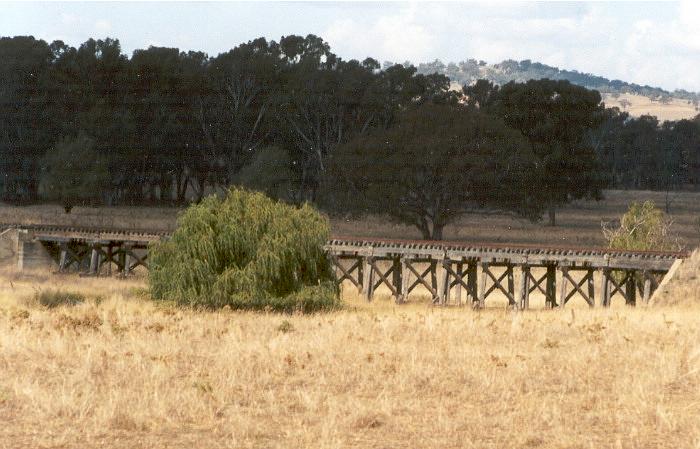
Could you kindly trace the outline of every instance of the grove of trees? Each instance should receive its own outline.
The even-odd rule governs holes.
[[[199,200],[206,190],[221,189],[235,183],[242,169],[259,157],[258,153],[272,147],[286,152],[293,189],[288,195],[297,201],[314,199],[333,147],[373,128],[391,126],[397,112],[418,97],[428,97],[448,91],[447,77],[416,75],[416,68],[398,65],[382,71],[373,59],[344,61],[333,54],[324,40],[312,35],[283,37],[279,42],[257,39],[212,58],[200,52],[181,52],[176,49],[152,47],[135,51],[130,59],[122,53],[118,39],[89,40],[76,49],[58,41],[50,44],[30,37],[0,38],[0,200],[38,201],[40,178],[49,168],[41,164],[46,154],[57,150],[57,143],[83,135],[93,140],[96,152],[107,159],[110,180],[100,192],[93,190],[94,200],[117,204],[185,202],[188,194]]]
[[[76,205],[180,204],[200,201],[206,193],[227,191],[230,185],[242,185],[297,205],[309,201],[329,212],[380,212],[417,227],[426,238],[441,238],[442,228],[465,210],[502,211],[537,220],[546,214],[554,225],[556,207],[578,198],[599,198],[604,187],[672,190],[700,187],[700,119],[661,123],[652,117],[631,118],[624,112],[603,107],[598,93],[563,81],[541,80],[499,85],[482,79],[458,92],[450,89],[450,80],[445,74],[420,72],[409,64],[380,64],[374,59],[343,61],[320,36],[291,36],[273,42],[260,37],[216,56],[153,46],[125,56],[117,39],[89,40],[76,48],[59,41],[49,43],[29,37],[0,38],[0,201],[24,203],[58,200],[67,210]]]

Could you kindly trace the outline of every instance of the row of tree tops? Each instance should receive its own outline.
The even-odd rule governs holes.
[[[603,187],[629,181],[626,174],[635,173],[634,182],[662,187],[700,178],[694,175],[700,155],[700,122],[686,121],[659,126],[649,118],[633,120],[618,110],[604,108],[599,93],[563,81],[541,80],[499,86],[482,79],[458,92],[450,90],[448,77],[438,74],[418,74],[412,66],[397,65],[381,68],[375,59],[345,61],[335,55],[321,38],[312,35],[283,37],[279,42],[257,39],[212,58],[203,53],[153,47],[124,56],[117,40],[89,40],[78,48],[24,37],[0,39],[0,188],[4,199],[35,201],[42,198],[60,199],[67,208],[82,202],[118,204],[199,201],[204,193],[239,183],[291,202],[311,201],[331,212],[384,212],[398,220],[416,225],[426,238],[441,238],[443,227],[466,209],[506,212],[536,219],[547,213],[553,225],[557,207],[576,198],[599,198]]]

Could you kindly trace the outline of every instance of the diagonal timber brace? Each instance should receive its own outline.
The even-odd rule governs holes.
[[[492,272],[489,264],[485,262],[481,262],[481,273],[479,293],[477,306],[481,308],[485,307],[485,300],[491,293],[497,290],[504,294],[508,300],[508,306],[517,308],[517,303],[515,299],[513,265],[492,265],[504,267],[503,273],[498,277]],[[487,288],[487,279],[491,279],[492,283]],[[502,285],[504,280],[506,280],[507,286]]]
[[[412,290],[421,285],[426,288],[431,295],[434,301],[439,298],[436,276],[437,262],[434,260],[413,260],[403,257],[401,261],[402,272],[406,273],[403,276],[405,288],[404,287],[402,295],[404,302]],[[416,263],[424,263],[427,262],[428,266],[424,271],[420,272],[415,266]],[[410,273],[415,276],[416,280],[411,283],[409,277]],[[430,275],[430,281],[426,278]]]
[[[397,259],[376,259],[373,257],[366,257],[365,262],[366,266],[363,273],[363,284],[365,286],[365,294],[368,301],[372,300],[376,288],[382,285],[386,285],[395,299],[399,303],[403,301],[401,293],[401,266]],[[390,262],[388,269],[382,269],[380,262]],[[375,279],[375,274],[379,278]]]
[[[560,307],[564,307],[567,302],[576,294],[580,295],[588,304],[590,307],[594,307],[594,279],[593,275],[595,271],[594,269],[580,269],[574,270],[565,266],[560,267],[561,274]],[[575,280],[570,274],[574,271],[583,271],[584,273],[583,277],[579,280]],[[585,284],[587,287],[587,291],[582,290]],[[570,291],[568,288],[570,283],[572,287]]]
[[[476,264],[472,262],[465,262],[461,261],[455,262],[448,260],[444,260],[442,266],[445,273],[442,296],[442,304],[449,304],[452,297],[452,292],[454,289],[454,303],[457,305],[462,305],[462,288],[464,288],[467,296],[473,302],[478,300],[476,269]]]
[[[362,289],[362,270],[363,262],[361,258],[343,258],[343,259],[331,254],[329,258],[335,269],[336,279],[339,284],[348,279],[361,293]],[[351,262],[350,266],[346,268],[342,261],[344,260],[350,260]],[[340,276],[338,276],[338,271],[340,271]]]

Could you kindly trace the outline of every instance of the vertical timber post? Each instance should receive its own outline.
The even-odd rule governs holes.
[[[435,295],[432,299],[433,303],[440,299],[439,298],[440,292],[439,294],[439,289],[437,277],[437,273],[438,267],[437,262],[431,255],[430,263],[431,286],[433,289]]]
[[[18,242],[17,249],[17,270],[19,271],[23,271],[24,269],[25,251],[25,242],[20,238]]]
[[[488,263],[482,261],[481,266],[482,271],[481,274],[478,296],[478,308],[485,308],[486,286],[488,266]]]
[[[560,296],[559,305],[561,308],[565,308],[566,298],[567,292],[568,280],[566,276],[568,273],[568,267],[564,266],[561,266],[560,269],[562,275],[561,277]]]
[[[374,259],[370,256],[365,257],[366,265],[366,270],[364,274],[364,278],[365,282],[363,284],[367,301],[370,302],[372,299],[374,291]]]
[[[518,308],[517,300],[515,298],[514,274],[514,269],[513,265],[509,263],[506,268],[507,272],[508,290],[509,294],[513,299],[513,303],[509,304],[516,309]]]
[[[601,306],[606,307],[610,306],[610,298],[609,281],[611,273],[611,269],[603,268],[601,271],[601,277],[602,277],[601,281],[600,302]]]
[[[126,274],[126,255],[125,248],[123,244],[120,244],[120,246],[118,258],[118,267],[120,270],[122,274]]]
[[[469,262],[467,268],[467,294],[470,299],[473,303],[478,301],[477,276],[477,267],[476,262]]]
[[[643,301],[645,305],[647,305],[649,301],[651,294],[651,277],[650,279],[651,274],[648,272],[646,270],[643,274],[644,281],[643,286]]]
[[[545,301],[545,308],[552,308],[556,306],[556,266],[552,265],[547,265],[546,270],[546,278]]]
[[[530,265],[523,265],[521,270],[520,289],[520,303],[519,305],[522,310],[527,310],[529,307],[529,289]]]
[[[636,305],[636,293],[635,276],[635,272],[630,270],[627,273],[625,284],[625,289],[626,305]]]
[[[446,267],[451,263],[448,259],[442,259],[439,265],[439,281],[438,290],[439,302],[441,305],[445,305],[449,302],[450,286],[449,287],[450,280],[450,276],[448,271]]]
[[[111,243],[107,245],[107,264],[108,276],[111,276],[112,272],[113,252],[113,247]]]
[[[91,252],[89,272],[90,275],[98,275],[99,269],[99,261],[100,255],[98,250],[99,246],[96,242],[92,245]]]
[[[132,247],[129,245],[125,245],[123,246],[124,256],[124,260],[123,275],[126,276],[131,274],[132,257],[130,254],[131,250],[132,252]]]
[[[409,292],[408,291],[410,285],[410,279],[409,275],[411,271],[408,269],[406,256],[401,256],[400,261],[401,276],[402,280],[401,287],[401,302],[407,302]]]
[[[393,282],[396,293],[395,302],[400,305],[403,301],[402,294],[402,267],[400,258],[397,257],[392,260],[393,270],[392,272],[393,276]]]
[[[362,278],[363,270],[363,259],[361,256],[356,259],[352,259],[352,263],[357,265],[357,269],[356,267],[357,273],[357,282],[356,287],[358,295],[362,295],[363,291],[363,276]]]
[[[595,270],[593,269],[589,269],[587,273],[587,278],[588,294],[589,300],[588,302],[590,307],[594,307],[595,305],[594,286],[594,276]]]
[[[462,294],[463,270],[463,264],[461,261],[456,264],[456,271],[457,277],[456,275],[455,296],[455,303],[459,306],[461,306],[462,302],[461,298]]]
[[[61,243],[60,246],[60,252],[59,265],[58,272],[61,273],[65,272],[67,268],[67,258],[68,260],[67,244],[65,243]]]

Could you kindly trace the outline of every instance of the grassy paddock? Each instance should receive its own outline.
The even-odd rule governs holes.
[[[599,246],[605,244],[601,229],[601,222],[619,219],[632,201],[653,200],[659,207],[664,208],[666,200],[665,192],[635,191],[606,191],[605,200],[598,202],[580,201],[561,209],[557,215],[558,226],[552,228],[545,225],[502,215],[467,214],[445,229],[445,239],[472,241]],[[48,205],[17,207],[2,205],[0,209],[0,223],[53,223],[61,225],[119,227],[129,229],[173,229],[176,217],[180,209],[160,207],[156,208],[139,207],[91,208],[76,207],[71,214],[64,214],[62,207]],[[420,234],[415,227],[390,224],[385,217],[370,216],[357,219],[331,219],[331,231],[333,235],[399,238],[420,238]],[[670,193],[670,215],[674,222],[672,230],[683,238],[689,247],[699,246],[700,242],[700,228],[697,223],[700,216],[700,192]]]
[[[546,226],[545,222],[535,223],[525,220],[503,215],[466,214],[454,223],[444,228],[445,239],[476,242],[490,242],[582,246],[605,246],[606,244],[601,228],[601,223],[617,220],[626,212],[629,204],[635,201],[640,202],[651,200],[661,209],[665,208],[666,196],[665,192],[637,191],[606,191],[604,201],[578,201],[557,211],[557,227]],[[669,217],[674,221],[670,231],[679,236],[689,248],[700,246],[700,227],[697,222],[700,217],[700,192],[679,192],[669,194]],[[405,238],[421,238],[419,233],[415,227],[389,224],[384,217],[365,217],[357,219],[336,219],[331,222],[333,235]]]
[[[497,309],[482,311],[431,308],[419,301],[398,308],[385,298],[369,304],[348,293],[345,311],[309,316],[195,311],[154,304],[144,298],[143,280],[97,279],[4,272],[0,288],[0,448],[70,447],[177,448],[201,447],[272,448],[428,448],[697,448],[700,444],[700,307],[684,308],[539,311],[518,314]],[[86,298],[81,304],[48,308],[30,300],[49,283],[52,289],[81,293]]]

